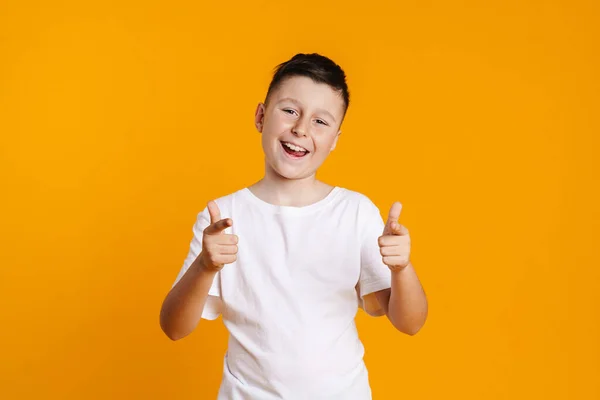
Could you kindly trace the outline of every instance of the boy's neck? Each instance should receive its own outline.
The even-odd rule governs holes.
[[[333,190],[333,186],[317,180],[314,176],[306,179],[291,180],[285,179],[281,180],[269,179],[266,177],[247,188],[260,199],[268,203],[281,206],[301,207],[313,204],[323,199]]]

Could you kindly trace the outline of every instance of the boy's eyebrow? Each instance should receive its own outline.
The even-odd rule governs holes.
[[[294,103],[299,106],[303,105],[297,100],[293,98],[287,97],[279,100],[278,103],[280,103],[284,101],[289,101]],[[330,117],[331,117],[334,122],[336,122],[335,118],[331,113],[324,109],[320,109],[316,110],[325,113]]]

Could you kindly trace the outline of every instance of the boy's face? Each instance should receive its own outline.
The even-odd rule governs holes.
[[[336,145],[344,112],[344,102],[341,96],[326,84],[316,83],[307,77],[294,76],[285,79],[275,91],[271,93],[267,105],[260,103],[257,108],[255,116],[255,125],[262,134],[262,145],[265,155],[266,166],[282,177],[289,179],[302,179],[313,175]],[[292,150],[288,147],[292,143]]]

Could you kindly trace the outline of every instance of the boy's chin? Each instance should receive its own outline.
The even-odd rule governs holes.
[[[289,180],[298,180],[306,178],[310,176],[312,174],[301,173],[297,173],[282,171],[277,171],[279,176],[284,179]]]
[[[315,173],[309,171],[301,170],[297,170],[299,169],[288,166],[283,165],[273,169],[279,177],[288,180],[298,180],[307,178],[313,175]]]

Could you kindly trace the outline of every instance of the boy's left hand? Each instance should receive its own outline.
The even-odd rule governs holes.
[[[383,258],[383,262],[393,271],[403,270],[410,262],[410,238],[408,229],[400,224],[398,221],[402,207],[401,203],[395,202],[391,207],[388,218],[382,236],[379,237],[378,241],[380,248],[380,252]]]

